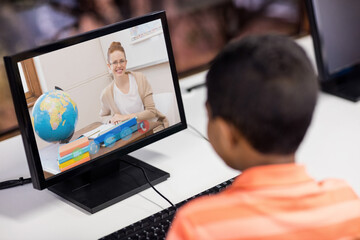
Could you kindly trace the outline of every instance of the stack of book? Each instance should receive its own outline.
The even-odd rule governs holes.
[[[65,171],[71,168],[81,164],[89,160],[90,160],[89,147],[89,139],[86,137],[82,137],[69,143],[64,145],[59,146],[58,165],[61,172]]]

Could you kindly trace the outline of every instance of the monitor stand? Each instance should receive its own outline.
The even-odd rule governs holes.
[[[331,94],[351,101],[356,102],[360,100],[360,71],[354,71],[351,73],[349,73],[328,81],[323,82],[321,83],[321,87],[323,91]]]
[[[150,187],[143,173],[140,169],[123,161],[126,161],[142,167],[146,172],[150,182],[154,185],[164,181],[171,176],[170,174],[141,161],[133,157],[127,155],[118,160],[97,168],[92,169],[85,173],[72,177],[50,187],[48,189],[65,199],[91,213],[94,213],[122,200],[138,193]]]

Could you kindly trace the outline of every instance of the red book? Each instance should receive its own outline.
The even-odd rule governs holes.
[[[60,157],[62,157],[66,155],[71,154],[74,150],[79,149],[80,149],[89,145],[89,141],[87,137],[82,137],[69,143],[65,145],[63,145],[59,147],[59,153]]]

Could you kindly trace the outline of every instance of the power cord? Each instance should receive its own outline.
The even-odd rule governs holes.
[[[198,130],[194,127],[192,125],[188,124],[189,128],[191,128],[193,130],[204,139],[209,142],[209,139],[206,137]]]
[[[175,205],[167,198],[158,191],[153,185],[150,181],[146,173],[146,172],[143,167],[137,165],[127,161],[123,159],[120,160],[128,164],[140,169],[145,177],[145,178],[148,183],[156,193],[157,193],[163,198],[173,207],[176,209]]]
[[[21,177],[18,179],[14,180],[10,180],[2,182],[0,182],[0,190],[1,190],[14,187],[17,186],[18,186],[30,183],[32,182],[31,179],[32,178],[25,178]]]

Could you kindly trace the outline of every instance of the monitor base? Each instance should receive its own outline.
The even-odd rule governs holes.
[[[357,74],[353,74],[345,76],[339,77],[335,79],[321,83],[321,87],[323,91],[336,96],[355,102],[359,101],[360,99],[360,75],[357,71]]]
[[[73,177],[63,182],[54,185],[48,188],[51,191],[65,199],[91,213],[97,212],[105,208],[140,192],[150,187],[141,169],[130,165],[122,160],[124,160],[141,167],[145,170],[150,181],[154,185],[164,181],[171,176],[170,174],[141,161],[133,157],[127,155],[120,158],[120,159],[104,166],[98,167],[103,169],[99,170],[98,168],[82,174]]]

